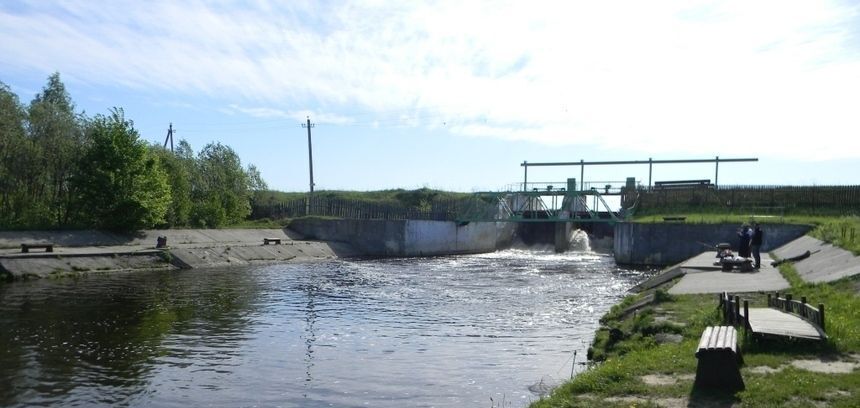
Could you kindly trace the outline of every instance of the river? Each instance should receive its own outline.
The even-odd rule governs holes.
[[[164,406],[400,407],[407,406],[461,407],[524,406],[539,397],[537,393],[570,377],[574,350],[581,363],[601,315],[623,296],[626,289],[643,279],[643,273],[617,267],[611,256],[587,251],[560,254],[529,250],[507,250],[490,254],[409,259],[354,260],[232,268],[97,274],[76,278],[36,280],[0,285],[0,406]]]

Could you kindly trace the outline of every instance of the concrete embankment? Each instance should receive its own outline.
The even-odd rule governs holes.
[[[737,247],[738,239],[737,234],[738,224],[632,223],[620,223],[615,226],[613,247],[617,264],[634,265],[663,266],[675,264],[697,255],[707,249],[702,243],[712,246],[725,241]],[[809,231],[810,226],[783,224],[763,224],[764,238],[761,250],[766,253],[804,235]]]
[[[299,240],[296,234],[284,229],[248,229],[188,230],[150,230],[128,235],[98,231],[28,231],[0,232],[0,275],[5,275],[7,279],[15,279],[125,270],[195,268],[328,259],[361,255],[347,244]],[[21,243],[54,245],[52,253],[40,248],[21,254]],[[155,250],[156,239],[161,236],[167,237],[168,248],[164,250]],[[263,245],[264,238],[273,238],[281,240],[278,244]]]
[[[461,223],[442,221],[410,220],[355,220],[323,219],[299,219],[292,222],[289,228],[307,237],[319,240],[347,243],[362,254],[368,256],[397,257],[428,256],[492,252],[496,250],[510,246],[516,227],[514,223],[479,222]]]

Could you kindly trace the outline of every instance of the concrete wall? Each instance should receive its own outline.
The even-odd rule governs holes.
[[[613,247],[617,264],[664,266],[677,263],[708,250],[701,242],[712,246],[721,242],[731,243],[736,249],[738,244],[737,229],[740,227],[736,224],[694,224],[672,223],[618,223],[615,227]],[[800,225],[774,224],[763,224],[764,237],[762,251],[770,251],[806,234],[811,227]]]
[[[452,254],[477,253],[491,252],[510,243],[515,226],[508,223],[474,222],[463,225],[454,222],[415,220],[348,220],[300,219],[292,222],[290,228],[310,239],[350,243],[360,254],[368,256],[430,256]]]

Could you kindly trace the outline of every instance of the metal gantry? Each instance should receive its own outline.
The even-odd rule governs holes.
[[[609,206],[598,191],[594,188],[582,191],[561,188],[556,190],[549,185],[546,190],[533,189],[529,191],[475,192],[465,207],[460,210],[456,217],[459,222],[487,221],[506,222],[565,222],[588,223],[613,223],[621,221],[618,216]],[[588,198],[592,198],[594,204],[588,206]]]

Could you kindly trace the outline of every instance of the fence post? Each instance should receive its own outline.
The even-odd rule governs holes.
[[[792,299],[792,295],[790,294],[786,294],[785,303],[785,311],[790,312],[792,311],[791,304]]]
[[[734,307],[735,323],[738,324],[740,323],[740,300],[739,296],[735,296],[734,299]]]
[[[801,303],[800,312],[801,316],[805,317],[805,318],[809,317],[806,315],[808,315],[806,306],[807,300],[805,296],[802,296],[801,299]]]
[[[744,326],[747,330],[751,329],[749,322],[750,318],[749,317],[749,307],[748,300],[744,300]]]
[[[820,326],[822,330],[822,331],[826,331],[825,328],[825,313],[824,304],[819,304],[818,306],[819,312]]]
[[[771,294],[768,293],[767,296],[767,306],[770,307],[772,305]]]

